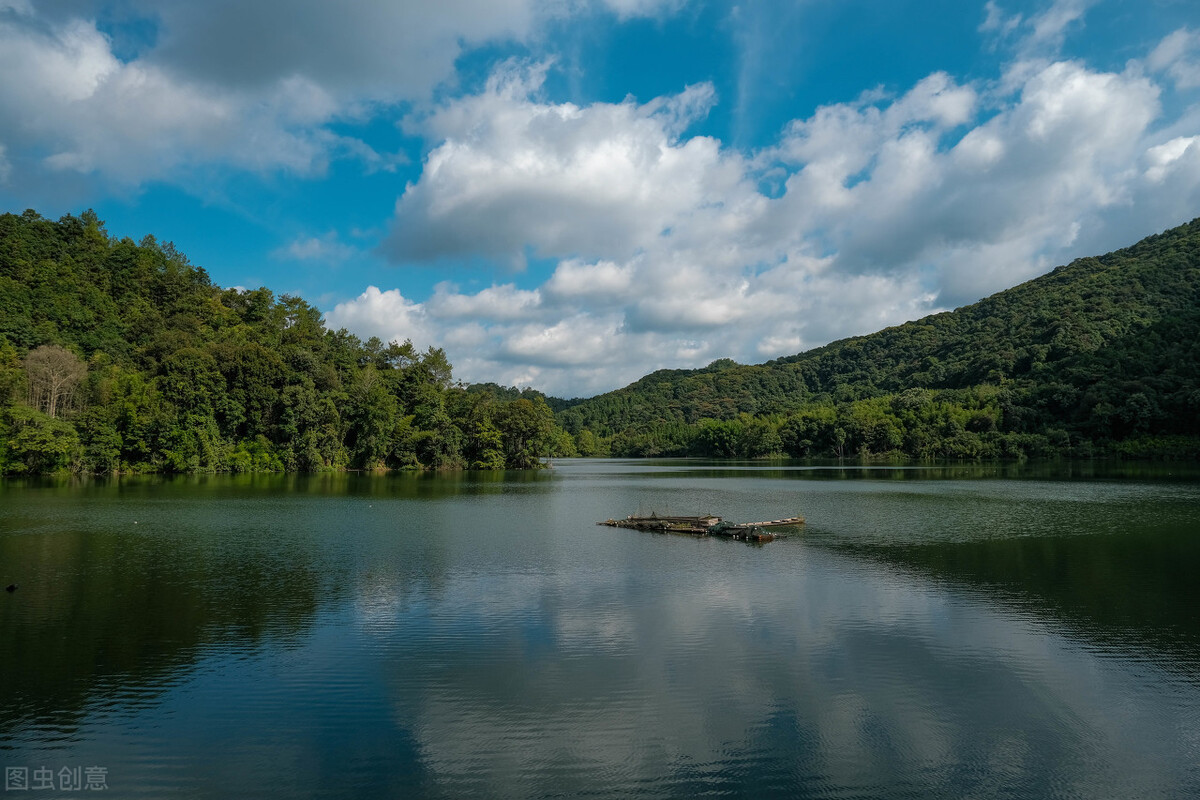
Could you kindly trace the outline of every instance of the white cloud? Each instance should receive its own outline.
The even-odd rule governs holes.
[[[961,84],[943,72],[930,75],[896,98],[870,92],[851,103],[827,106],[787,126],[776,145],[748,158],[709,138],[685,136],[685,125],[712,102],[708,88],[649,102],[577,106],[540,100],[540,70],[507,66],[479,95],[450,101],[420,123],[442,143],[432,149],[420,177],[399,199],[390,252],[406,261],[470,255],[494,259],[517,258],[527,250],[559,260],[548,280],[501,284],[469,293],[443,283],[413,323],[438,343],[459,335],[470,346],[450,354],[462,379],[535,384],[550,392],[576,396],[609,389],[661,367],[700,366],[720,356],[755,363],[978,299],[1081,255],[1102,252],[1194,215],[1200,203],[1200,132],[1179,130],[1195,115],[1161,126],[1160,87],[1133,62],[1124,73],[1098,72],[1077,61],[1015,60],[992,88]],[[781,196],[768,197],[758,190],[759,178],[781,168],[788,174]],[[375,296],[339,306],[342,325],[356,304],[379,305]]]
[[[152,180],[208,182],[213,174],[197,172],[213,166],[321,177],[333,159],[359,160],[368,171],[392,171],[404,156],[376,152],[362,141],[333,133],[336,122],[365,120],[400,102],[426,102],[436,87],[455,82],[455,62],[466,50],[493,41],[528,42],[541,35],[547,20],[581,12],[588,5],[564,0],[445,0],[439,2],[352,0],[335,4],[320,0],[209,0],[128,0],[116,17],[141,20],[156,31],[150,42],[139,42],[135,57],[118,56],[118,48],[94,21],[113,11],[96,0],[36,7],[26,0],[0,0],[0,135],[13,153],[38,154],[22,161],[44,168],[20,177],[26,184],[70,183],[67,173],[94,176],[133,188]],[[671,0],[604,0],[600,7],[622,18],[666,14],[679,6]]]
[[[621,264],[611,261],[588,263],[575,259],[569,259],[559,263],[550,279],[545,284],[546,293],[553,297],[566,299],[587,298],[593,303],[603,299],[621,300],[628,298],[633,287],[634,264]]]
[[[1156,146],[1149,148],[1146,152],[1146,160],[1149,165],[1145,172],[1146,180],[1154,184],[1160,184],[1169,176],[1175,173],[1186,156],[1191,156],[1193,162],[1200,157],[1200,135],[1190,137],[1178,137]]]
[[[623,19],[660,16],[677,10],[684,6],[686,0],[601,0],[603,5],[617,14],[618,18]]]
[[[978,28],[979,32],[990,33],[997,33],[1001,35],[1008,35],[1018,28],[1024,18],[1021,14],[1007,15],[999,5],[993,0],[988,0],[985,4],[985,18]]]
[[[334,230],[320,237],[301,237],[294,240],[287,245],[276,250],[272,254],[274,258],[333,263],[348,261],[359,253],[357,249],[340,241],[338,235]]]
[[[992,111],[987,121],[974,125],[954,144],[947,123],[964,119],[956,114],[930,119],[934,105],[914,99],[938,94],[915,90],[883,110],[868,102],[820,109],[812,118],[792,125],[779,148],[780,158],[802,163],[774,210],[777,228],[798,225],[818,237],[823,247],[837,251],[837,269],[852,272],[885,270],[913,274],[923,269],[938,274],[933,285],[946,304],[955,305],[1008,286],[1043,269],[1042,257],[1065,252],[1072,220],[1131,202],[1134,189],[1127,166],[1137,160],[1150,124],[1159,112],[1157,87],[1139,74],[1097,73],[1075,62],[1055,62],[1033,71],[1020,62],[1011,69],[1026,73],[1018,95]],[[945,104],[951,108],[967,106],[966,98]],[[941,93],[958,94],[948,81]]]
[[[527,319],[536,313],[541,304],[540,292],[520,290],[511,284],[490,287],[471,295],[459,293],[453,286],[441,284],[426,305],[429,314],[434,317],[447,320],[482,318],[495,321],[520,320]]]
[[[1032,43],[1040,45],[1050,45],[1056,48],[1061,45],[1068,28],[1075,24],[1081,22],[1087,9],[1096,0],[1054,0],[1045,11],[1030,18],[1028,23],[1031,28],[1030,39]]]
[[[71,20],[55,27],[10,20],[0,20],[0,70],[7,78],[0,86],[0,133],[15,150],[42,152],[42,163],[52,172],[98,173],[117,182],[135,185],[147,180],[177,175],[180,170],[209,163],[221,163],[252,170],[286,169],[302,173],[320,172],[329,158],[345,144],[318,126],[332,117],[337,103],[320,87],[300,77],[285,78],[262,94],[230,92],[178,77],[160,67],[137,61],[125,63],[113,54],[110,41],[90,22]]]
[[[1200,85],[1200,33],[1180,28],[1122,72],[1103,72],[1057,55],[1065,36],[1080,25],[1089,1],[1059,0],[1023,17],[989,1],[980,31],[1012,47],[1012,60],[994,83],[966,82],[937,71],[895,95],[876,90],[788,124],[773,145],[751,154],[688,131],[719,102],[713,85],[702,82],[665,97],[583,105],[551,101],[543,87],[551,62],[502,64],[480,92],[431,104],[434,88],[453,85],[456,58],[481,42],[532,42],[549,19],[596,9],[623,18],[669,14],[683,6],[672,0],[453,0],[442,4],[350,2],[129,2],[157,22],[158,36],[131,57],[85,18],[53,14],[22,0],[0,0],[0,181],[27,186],[88,175],[132,187],[152,180],[197,181],[213,167],[319,176],[338,158],[354,159],[373,172],[393,169],[398,159],[334,131],[339,122],[364,122],[405,101],[414,102],[404,128],[430,146],[419,175],[399,196],[384,251],[399,262],[480,261],[521,266],[529,253],[558,262],[546,280],[515,276],[478,290],[443,284],[422,301],[373,286],[329,312],[329,323],[369,335],[447,346],[460,378],[536,384],[552,392],[582,394],[607,389],[659,367],[698,366],[721,356],[756,362],[979,298],[1079,255],[1103,251],[1194,215],[1200,206],[1200,106],[1164,122],[1158,97],[1167,83],[1181,90]],[[281,258],[346,261],[358,251],[330,233],[299,238],[275,252]]]
[[[612,346],[617,334],[615,320],[602,318],[589,314],[583,314],[563,319],[546,326],[533,324],[517,326],[508,333],[496,355],[506,360],[543,367],[565,367],[604,364],[610,364],[621,356]]]
[[[1147,65],[1151,70],[1166,72],[1172,79],[1178,89],[1191,89],[1200,86],[1200,31],[1192,31],[1187,28],[1182,28],[1166,36],[1147,58]]]
[[[106,9],[87,1],[36,8],[24,0],[5,0],[0,9],[0,137],[13,153],[36,154],[21,161],[43,167],[20,178],[33,186],[56,180],[69,185],[68,174],[89,175],[134,188],[154,179],[185,183],[211,180],[212,173],[197,174],[211,166],[321,177],[332,159],[360,160],[368,171],[392,171],[403,156],[376,152],[360,140],[335,134],[331,126],[342,121],[363,121],[402,101],[426,101],[435,87],[455,80],[455,61],[466,49],[493,41],[527,41],[538,35],[545,20],[581,10],[577,4],[553,0],[448,0],[434,4],[408,0],[387,3],[359,0],[333,4],[320,0],[213,1],[199,4],[185,0],[132,0],[120,9],[124,18],[145,20],[157,33],[127,58],[94,21]],[[664,12],[671,3],[614,1],[609,9],[623,17]]]
[[[630,101],[618,104],[598,103],[586,107],[535,101],[546,67],[510,64],[493,75],[484,93],[451,101],[419,124],[422,132],[443,142],[428,155],[420,181],[408,187],[397,203],[395,224],[385,250],[400,261],[481,255],[521,265],[527,245],[540,256],[567,257],[577,253],[624,259],[656,240],[666,229],[691,223],[697,211],[752,193],[737,157],[722,153],[718,142],[707,137],[677,138],[686,125],[706,114],[716,98],[706,83],[643,105]]]
[[[994,0],[989,0],[985,5],[985,18],[978,28],[981,33],[991,34],[993,47],[999,42],[1012,42],[1022,58],[1054,56],[1059,52],[1070,29],[1081,26],[1086,12],[1097,0],[1052,0],[1042,11],[1026,16],[1019,13],[1009,14]]]
[[[346,328],[365,338],[376,336],[386,342],[397,340],[411,339],[419,346],[427,346],[439,337],[429,326],[423,304],[414,302],[404,297],[398,289],[383,291],[374,286],[369,286],[362,294],[353,300],[337,304],[326,316],[326,326],[332,329]]]

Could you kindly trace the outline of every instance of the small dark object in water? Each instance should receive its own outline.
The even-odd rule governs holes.
[[[652,514],[648,517],[631,515],[623,519],[611,519],[597,524],[652,532],[718,536],[747,541],[762,542],[773,541],[779,535],[763,529],[777,527],[794,527],[803,525],[805,521],[802,516],[752,523],[729,523],[718,517],[710,515],[698,516],[660,516]]]
[[[15,592],[18,587],[18,584],[13,583],[6,586],[5,590],[10,593]]]

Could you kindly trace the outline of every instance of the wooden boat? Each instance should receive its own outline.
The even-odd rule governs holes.
[[[610,519],[597,524],[653,532],[717,536],[748,541],[772,541],[779,536],[769,528],[797,527],[805,523],[803,516],[798,516],[761,522],[745,523],[731,523],[713,515],[693,516],[660,516],[653,513],[649,516],[637,516],[631,515],[621,519]]]

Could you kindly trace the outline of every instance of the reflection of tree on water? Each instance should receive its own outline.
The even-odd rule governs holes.
[[[617,465],[617,470],[641,477],[694,477],[699,473],[709,478],[741,478],[750,477],[807,481],[877,480],[898,481],[1014,479],[1063,481],[1070,480],[1149,480],[1166,483],[1181,482],[1195,483],[1200,477],[1200,467],[1191,462],[1182,463],[1133,461],[971,461],[890,459],[886,458],[862,459],[856,457],[844,459],[758,459],[742,461],[697,459],[664,459],[606,460],[597,464]],[[606,472],[614,472],[610,465]]]
[[[44,478],[5,482],[0,522],[0,560],[6,580],[20,582],[21,590],[0,606],[0,638],[7,652],[0,662],[0,731],[28,723],[72,725],[88,704],[106,695],[151,696],[204,654],[252,649],[265,641],[303,637],[320,607],[334,604],[354,589],[353,567],[324,552],[321,538],[331,528],[361,530],[351,516],[372,507],[371,519],[384,533],[412,528],[412,513],[390,513],[388,503],[544,491],[553,477],[548,471],[494,471],[436,473],[132,476],[110,479]],[[436,586],[445,570],[438,537],[422,537],[420,545],[384,536],[373,538],[373,557],[394,558],[401,575],[413,568]],[[452,529],[456,511],[431,504],[428,527]]]
[[[1195,566],[1200,563],[1200,540],[1188,526],[1177,525],[1113,533],[1066,536],[1033,536],[905,546],[877,543],[834,546],[838,550],[986,592],[992,597],[1019,604],[1026,611],[1065,620],[1102,645],[1127,652],[1134,647],[1166,669],[1200,678],[1200,582],[1196,581]]]
[[[1186,487],[1064,486],[1047,482],[878,480],[849,481],[733,480],[657,480],[673,468],[650,468],[634,481],[617,462],[576,462],[531,475],[484,473],[153,478],[59,486],[51,481],[0,495],[0,567],[36,575],[13,598],[0,594],[0,638],[21,656],[0,666],[0,746],[24,757],[64,732],[81,737],[73,752],[113,751],[114,771],[146,779],[140,797],[203,785],[207,796],[510,796],[609,794],[782,796],[1046,796],[1190,796],[1189,745],[1199,699],[1137,656],[1100,657],[1072,632],[1084,613],[1062,609],[1103,603],[1104,586],[1117,597],[1102,629],[1124,634],[1123,624],[1165,627],[1160,600],[1195,607],[1176,567],[1161,598],[1135,576],[1158,579],[1165,561],[1194,562],[1194,551],[1177,545],[1195,511],[1196,493]],[[733,514],[771,504],[808,513],[811,530],[761,552],[676,537],[630,536],[593,525],[603,512],[634,507],[645,497],[690,503],[718,498]],[[1120,543],[1077,533],[1103,530],[1120,539],[1137,502],[1159,513],[1155,526]],[[1052,522],[1077,534],[1048,542]],[[1013,613],[1012,598],[1045,615]],[[1030,536],[1014,542],[1014,523]]]
[[[277,542],[267,546],[243,539],[234,542],[207,526],[190,524],[182,512],[175,527],[145,519],[136,527],[131,512],[126,530],[104,530],[89,526],[50,530],[34,508],[0,517],[0,562],[8,574],[21,575],[21,589],[0,606],[0,637],[6,654],[0,661],[0,730],[10,734],[23,725],[74,726],[87,705],[114,695],[124,704],[155,696],[216,643],[224,651],[252,648],[266,640],[294,638],[306,632],[318,607],[321,581],[307,554],[296,548],[282,553]]]
[[[116,496],[154,500],[206,497],[216,499],[310,496],[369,496],[402,498],[445,497],[476,493],[490,493],[501,488],[545,484],[554,479],[553,473],[537,470],[455,470],[451,471],[398,471],[377,473],[346,471],[307,473],[268,473],[95,476],[44,476],[0,479],[0,490],[35,489],[71,501],[83,494],[89,496]]]

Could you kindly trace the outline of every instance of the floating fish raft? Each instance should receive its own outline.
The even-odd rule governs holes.
[[[715,536],[753,542],[766,542],[779,538],[780,534],[768,529],[802,526],[806,520],[801,516],[751,523],[731,523],[713,515],[697,516],[660,516],[652,514],[648,516],[628,516],[622,519],[610,519],[597,524],[608,526],[655,532]]]

